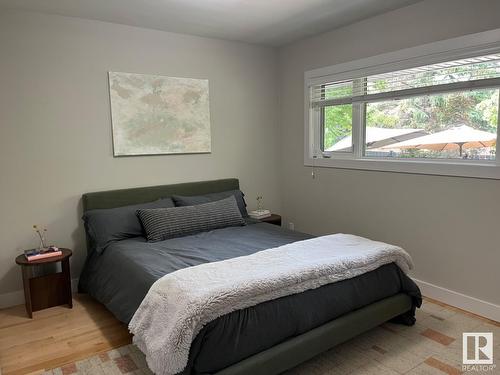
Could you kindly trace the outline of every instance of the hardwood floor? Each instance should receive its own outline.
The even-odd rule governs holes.
[[[2,375],[17,374],[38,374],[44,370],[56,367],[82,359],[101,352],[125,345],[131,342],[131,337],[125,325],[120,322],[104,307],[86,295],[75,295],[72,310],[64,306],[55,307],[34,313],[34,319],[28,319],[24,305],[22,305],[0,310],[0,367]]]

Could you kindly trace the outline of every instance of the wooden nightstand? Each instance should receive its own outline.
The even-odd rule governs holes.
[[[262,219],[258,219],[262,222],[264,222],[280,226],[282,221],[281,216],[277,214],[271,214],[271,216]]]
[[[62,255],[57,257],[47,258],[29,262],[24,255],[19,255],[15,260],[17,264],[21,266],[22,271],[26,308],[27,314],[31,319],[33,316],[33,312],[47,308],[64,304],[68,304],[69,308],[72,308],[72,300],[71,281],[69,259],[72,255],[72,251],[61,247]],[[53,273],[42,276],[33,277],[33,268],[45,264],[56,263],[61,261],[61,266],[62,272]]]

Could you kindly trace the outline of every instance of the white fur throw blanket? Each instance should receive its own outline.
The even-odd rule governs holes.
[[[351,278],[375,269],[383,265],[394,262],[405,272],[412,268],[411,256],[399,247],[352,235],[335,234],[292,243],[279,247],[265,250],[246,256],[185,268],[166,275],[154,283],[130,322],[129,329],[134,335],[134,342],[146,355],[148,366],[158,375],[173,375],[184,369],[187,364],[191,344],[204,325],[223,315],[267,301],[317,288],[327,284]]]

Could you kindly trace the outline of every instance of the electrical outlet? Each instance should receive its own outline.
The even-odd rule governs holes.
[[[293,222],[289,222],[288,225],[288,227],[290,230],[294,230],[294,223]]]

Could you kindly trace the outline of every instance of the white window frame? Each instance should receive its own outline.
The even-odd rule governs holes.
[[[324,83],[355,79],[378,74],[448,61],[462,59],[476,56],[500,53],[500,29],[489,31],[432,43],[327,67],[307,71],[304,75],[304,98],[305,102],[304,113],[305,117],[304,142],[304,166],[310,166],[394,172],[493,179],[500,179],[500,155],[496,154],[496,160],[427,159],[390,159],[371,157],[363,156],[364,138],[364,130],[353,125],[352,134],[354,147],[352,152],[337,152],[331,153],[331,157],[324,157],[320,150],[320,132],[319,109],[311,108],[310,101],[310,87]],[[353,116],[364,116],[364,114],[353,109]],[[497,129],[497,139],[500,139],[500,117]]]

